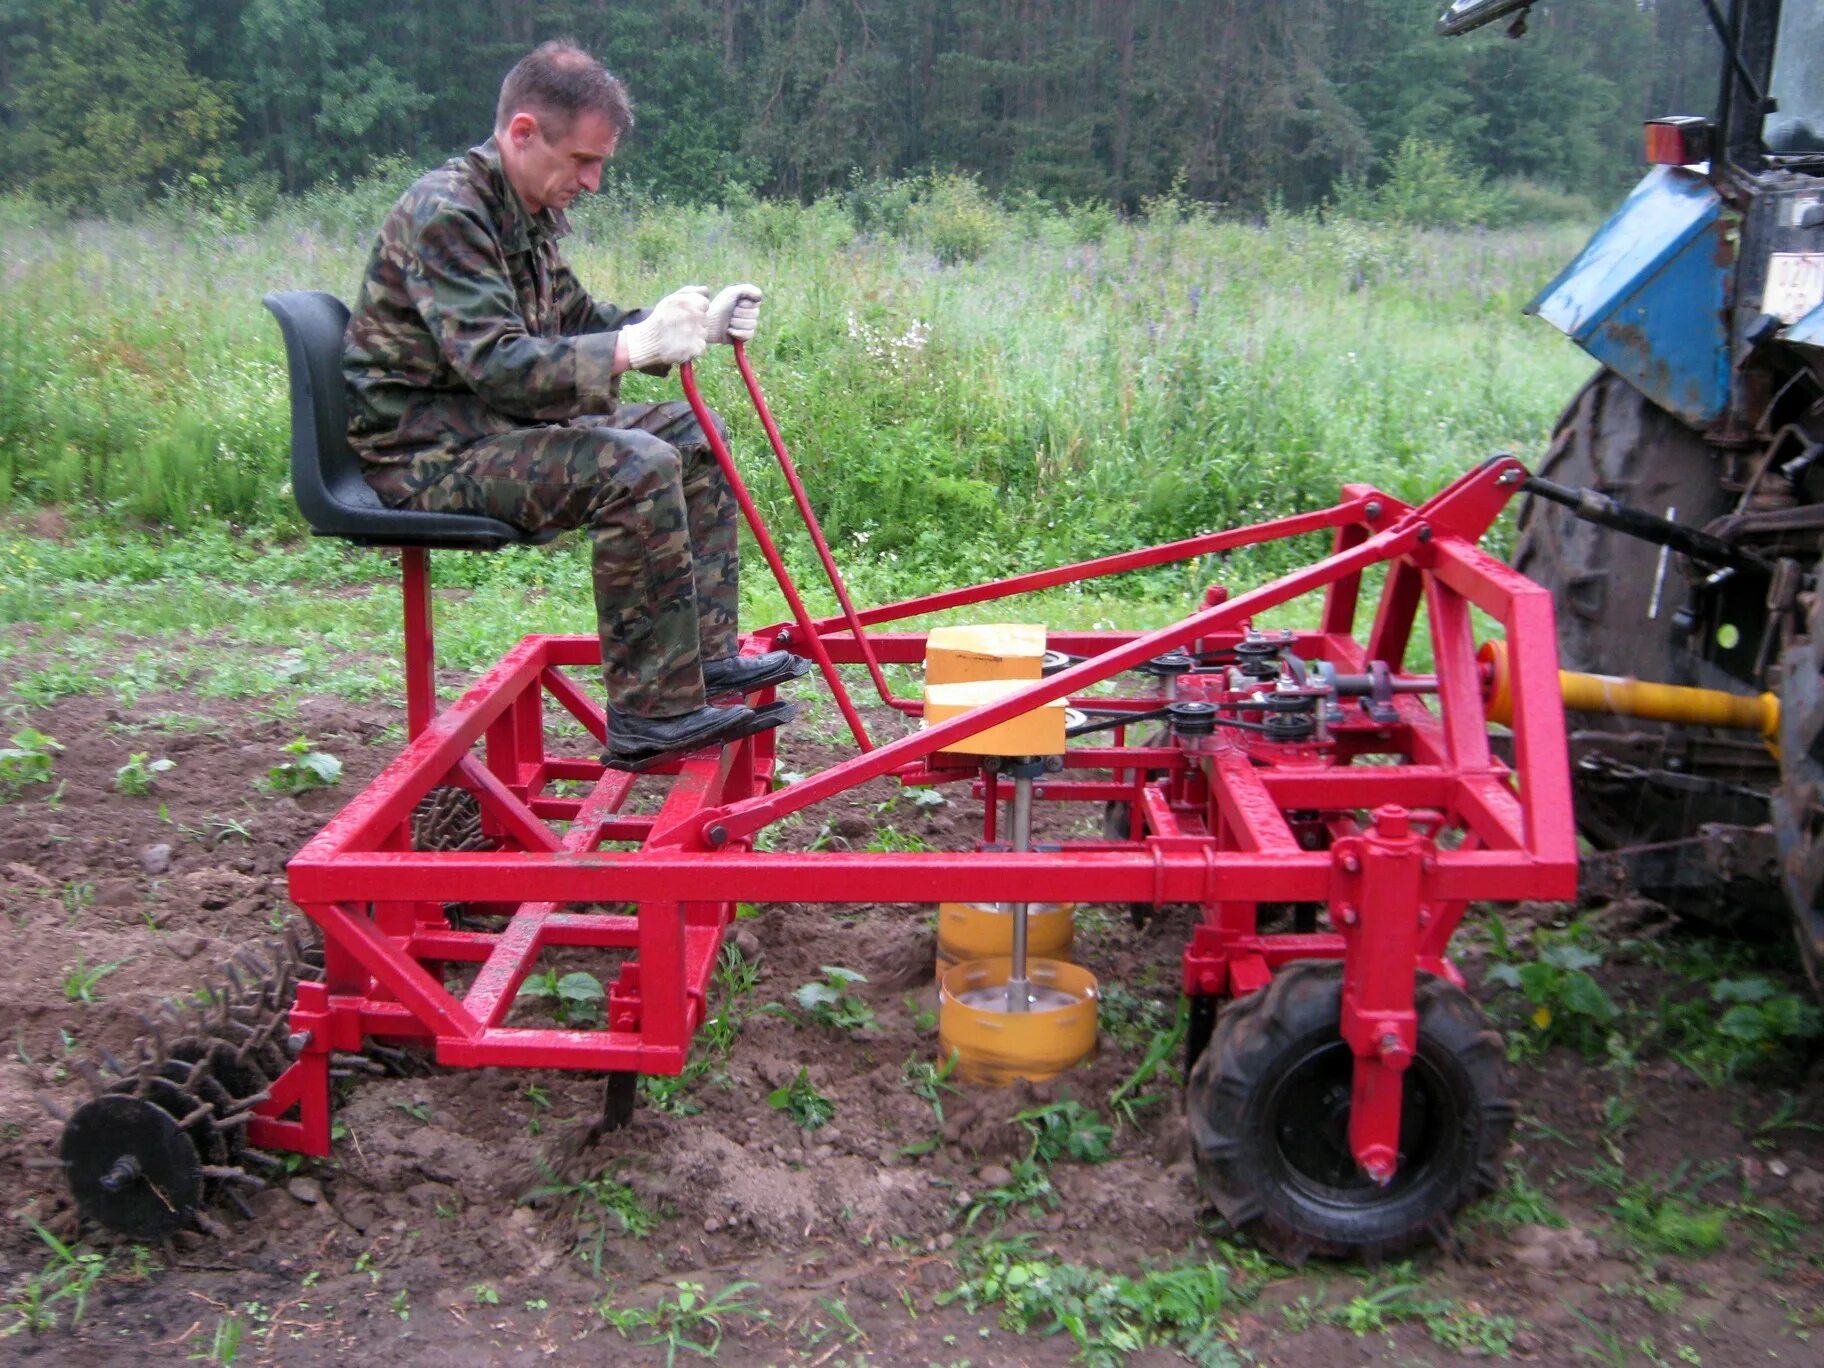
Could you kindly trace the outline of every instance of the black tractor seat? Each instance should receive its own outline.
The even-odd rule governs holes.
[[[343,339],[350,311],[337,297],[323,291],[291,291],[264,295],[264,305],[277,319],[285,341],[290,381],[292,432],[291,473],[294,497],[315,535],[339,537],[364,546],[490,551],[511,543],[542,544],[556,535],[552,530],[529,535],[512,525],[479,515],[388,508],[364,478],[360,461],[347,441],[347,410],[343,363]]]

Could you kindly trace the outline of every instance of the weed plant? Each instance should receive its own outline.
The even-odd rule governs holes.
[[[1095,1111],[1068,1096],[1053,1102],[1019,1112],[1010,1121],[1025,1128],[1030,1138],[1030,1157],[1047,1164],[1064,1160],[1098,1164],[1112,1158],[1113,1127],[1102,1121]]]
[[[825,965],[819,967],[823,978],[800,986],[793,994],[793,999],[811,1021],[845,1032],[872,1030],[877,1023],[872,1007],[850,990],[854,985],[867,983],[865,976],[841,966]]]
[[[1258,1283],[1213,1260],[1145,1272],[1135,1278],[1105,1269],[1048,1259],[1035,1251],[1026,1237],[988,1241],[966,1251],[959,1262],[964,1280],[937,1299],[940,1305],[960,1302],[971,1313],[999,1304],[1003,1326],[1018,1334],[1069,1334],[1083,1363],[1118,1366],[1149,1346],[1167,1346],[1206,1368],[1228,1368],[1246,1361],[1233,1346],[1226,1315],[1255,1297]]]
[[[290,758],[271,766],[259,785],[268,792],[278,794],[295,794],[339,783],[344,768],[339,758],[317,749],[308,738],[300,736],[281,748]]]
[[[745,959],[731,942],[723,944],[713,982],[720,1005],[715,1015],[708,1017],[698,1031],[681,1073],[674,1076],[642,1075],[638,1087],[649,1104],[674,1115],[692,1115],[702,1110],[690,1097],[691,1090],[702,1081],[711,1081],[725,1088],[733,1086],[727,1071],[734,1045],[746,1020],[752,1015],[751,997],[758,980],[758,964]]]
[[[516,997],[550,1001],[554,1017],[561,1026],[587,1028],[599,1025],[605,993],[599,979],[584,970],[561,974],[553,967],[528,977],[522,984]]]
[[[933,1109],[935,1129],[931,1138],[902,1148],[901,1154],[910,1157],[930,1152],[942,1144],[944,1122],[944,1094],[960,1095],[962,1090],[948,1081],[960,1059],[960,1052],[953,1049],[941,1063],[911,1055],[902,1063],[901,1082],[917,1097],[929,1104]]]
[[[86,1312],[88,1297],[107,1270],[108,1256],[77,1245],[68,1244],[28,1217],[27,1222],[50,1253],[43,1268],[23,1276],[8,1289],[6,1301],[0,1303],[0,1310],[13,1316],[11,1322],[0,1328],[0,1340],[23,1332],[36,1335],[55,1329],[62,1311],[67,1308],[71,1327],[80,1324]]]
[[[759,1286],[751,1281],[735,1281],[709,1296],[702,1285],[679,1280],[675,1297],[662,1298],[652,1307],[616,1308],[610,1299],[600,1304],[597,1313],[623,1336],[642,1346],[664,1346],[666,1368],[673,1368],[679,1351],[707,1359],[717,1358],[726,1330],[724,1321],[739,1319],[764,1321],[770,1318],[765,1310],[747,1301],[743,1294]]]
[[[66,970],[63,984],[66,1000],[92,1004],[101,1000],[99,988],[100,981],[126,964],[129,960],[123,959],[98,965],[89,965],[83,951],[79,948],[76,963]]]
[[[176,767],[176,762],[166,757],[151,758],[149,752],[132,752],[127,762],[115,771],[115,787],[122,795],[140,797],[149,796],[153,793],[159,775],[169,772]]]
[[[520,1205],[557,1204],[563,1207],[576,1235],[572,1253],[588,1264],[594,1277],[600,1278],[609,1240],[621,1236],[643,1239],[658,1225],[659,1214],[645,1204],[631,1186],[608,1172],[576,1182],[562,1182],[546,1167],[543,1172],[547,1181],[520,1196]]]
[[[791,1082],[769,1093],[767,1099],[770,1108],[785,1112],[796,1126],[807,1132],[818,1130],[835,1118],[836,1106],[833,1100],[820,1092],[808,1077],[808,1068],[801,1067]]]
[[[48,783],[53,776],[54,756],[64,748],[51,737],[26,726],[12,736],[10,745],[0,749],[0,801],[11,800],[29,786]]]

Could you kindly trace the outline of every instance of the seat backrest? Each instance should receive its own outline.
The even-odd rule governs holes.
[[[381,510],[385,507],[363,476],[360,463],[347,438],[347,403],[343,364],[343,339],[350,312],[337,297],[321,290],[268,293],[263,302],[278,321],[285,341],[290,379],[292,431],[291,468],[293,490],[302,513],[314,529],[332,535],[342,533],[349,511]]]

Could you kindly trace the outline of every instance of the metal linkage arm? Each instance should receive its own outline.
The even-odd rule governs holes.
[[[830,688],[859,748],[866,753],[874,746],[803,601],[715,424],[697,385],[692,364],[687,363],[680,367],[681,382],[687,399],[762,552],[792,610],[795,619],[805,637],[805,644]]]

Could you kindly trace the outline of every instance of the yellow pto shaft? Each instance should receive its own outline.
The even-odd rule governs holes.
[[[1695,725],[1754,731],[1772,746],[1777,743],[1781,705],[1775,694],[1740,695],[1718,690],[1660,684],[1635,679],[1560,670],[1559,677],[1564,706],[1568,709]],[[1484,669],[1484,694],[1489,720],[1506,725],[1511,722],[1512,706],[1506,643],[1491,640],[1477,652]]]

